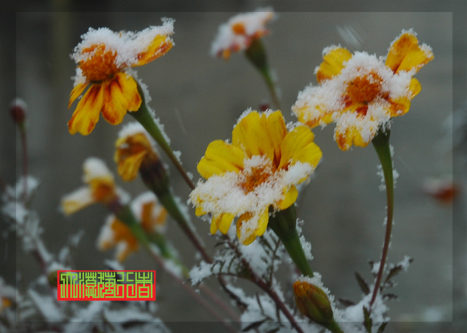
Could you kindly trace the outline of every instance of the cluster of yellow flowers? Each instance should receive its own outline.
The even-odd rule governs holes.
[[[196,208],[196,215],[212,213],[211,232],[227,233],[234,218],[239,215],[236,225],[238,237],[245,244],[249,244],[266,231],[270,210],[283,210],[295,203],[298,193],[296,186],[306,180],[316,167],[322,156],[321,149],[313,142],[314,136],[310,129],[333,122],[337,124],[335,135],[336,142],[343,151],[353,146],[367,146],[381,127],[388,126],[389,119],[407,113],[411,99],[421,91],[421,84],[412,76],[434,56],[428,46],[419,44],[414,32],[405,30],[391,45],[385,61],[361,52],[352,53],[341,47],[330,47],[323,52],[323,63],[315,70],[319,86],[311,85],[301,92],[292,109],[303,125],[288,130],[280,111],[260,113],[250,110],[243,115],[233,130],[231,143],[218,140],[211,143],[198,165],[198,172],[207,181],[200,181],[189,197]],[[170,36],[173,32],[173,20],[164,19],[164,26],[149,28],[139,33],[115,33],[106,29],[90,30],[76,48],[73,56],[78,65],[75,85],[70,97],[70,105],[84,92],[68,125],[71,135],[78,131],[84,135],[91,133],[101,112],[107,121],[115,125],[120,123],[127,112],[137,112],[142,102],[141,91],[128,68],[143,65],[167,53],[174,44]],[[215,46],[215,54],[227,58],[232,51],[245,50],[252,40],[262,37],[267,31],[264,25],[275,16],[270,11],[238,15],[221,27]],[[118,139],[116,157],[119,173],[125,181],[134,179],[144,159],[155,154],[150,138],[141,131]],[[85,195],[83,190],[79,193],[82,197],[79,204],[70,198],[64,201],[64,210],[70,213],[90,202],[110,200],[114,185],[107,175],[99,179],[99,186],[91,179],[86,179],[92,190]]]

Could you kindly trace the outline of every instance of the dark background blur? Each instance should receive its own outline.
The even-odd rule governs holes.
[[[175,18],[174,48],[165,56],[139,69],[137,74],[149,88],[152,99],[150,106],[155,110],[171,140],[172,149],[180,151],[184,167],[198,178],[195,166],[212,140],[230,138],[233,125],[244,110],[270,100],[264,82],[242,54],[233,54],[228,62],[213,58],[208,54],[219,25],[237,13],[271,5],[278,13],[277,20],[268,25],[272,33],[263,39],[268,52],[270,66],[275,70],[282,95],[282,111],[287,121],[296,121],[290,110],[301,90],[311,82],[316,84],[314,68],[322,62],[322,49],[332,44],[384,56],[391,42],[405,29],[413,28],[418,34],[419,41],[432,46],[435,58],[416,75],[422,86],[422,92],[414,99],[409,113],[394,120],[391,137],[395,152],[394,162],[399,175],[395,193],[395,223],[389,261],[398,263],[406,254],[415,260],[408,272],[397,278],[398,285],[394,290],[401,300],[389,303],[391,320],[401,322],[392,326],[393,330],[410,330],[414,328],[410,321],[452,321],[454,300],[464,300],[466,295],[465,269],[466,256],[457,255],[465,242],[465,195],[457,198],[458,211],[450,204],[442,205],[424,193],[423,185],[427,178],[453,174],[452,136],[448,131],[452,112],[462,107],[461,91],[465,76],[465,60],[460,66],[459,57],[465,57],[466,40],[459,37],[457,19],[465,20],[465,2],[453,1],[445,8],[437,8],[434,1],[404,3],[400,8],[365,1],[339,7],[328,3],[326,7],[286,8],[279,3],[264,1],[227,2],[223,8],[192,4],[181,8],[178,2],[163,2],[157,11],[150,1],[142,1],[136,13],[121,1],[102,1],[93,13],[88,8],[88,2],[56,1],[41,5],[31,1],[15,16],[4,14],[3,26],[16,26],[16,34],[2,34],[1,53],[1,85],[0,108],[6,111],[12,98],[18,96],[27,103],[30,173],[42,182],[33,207],[39,212],[44,230],[43,237],[51,253],[57,253],[70,235],[80,230],[86,230],[76,256],[76,269],[102,269],[104,258],[113,258],[113,252],[100,253],[94,245],[107,213],[102,206],[92,206],[68,218],[59,213],[58,208],[62,196],[81,186],[82,163],[88,156],[103,158],[111,170],[117,172],[113,161],[114,143],[121,126],[110,126],[102,117],[90,136],[70,135],[66,125],[74,110],[67,107],[76,66],[69,56],[88,28],[108,27],[113,30],[141,30],[150,25],[160,25],[162,16]],[[323,129],[315,128],[316,142],[323,150],[323,160],[299,201],[299,217],[305,220],[304,231],[307,239],[312,243],[313,269],[321,273],[325,284],[338,297],[359,300],[360,292],[353,276],[356,270],[370,281],[368,260],[379,261],[384,231],[385,193],[379,191],[380,177],[376,175],[378,162],[374,149],[370,146],[342,153],[333,140],[334,124]],[[199,309],[187,305],[188,296],[163,274],[158,272],[158,302],[161,319],[171,322],[211,320]],[[1,239],[0,258],[5,258],[1,275],[14,283],[15,267],[27,281],[41,272],[34,259],[24,253],[15,238]],[[21,171],[20,149],[13,123],[4,115],[0,123],[0,175],[11,185],[15,180],[15,152],[18,175]],[[189,267],[195,263],[193,249],[174,223],[169,222],[168,234]],[[126,269],[149,269],[154,267],[149,257],[142,252],[130,257],[125,264]],[[190,190],[171,166],[172,182],[176,194],[186,201]],[[117,178],[117,183],[135,197],[145,189],[139,180],[127,184]],[[211,249],[215,241],[208,236],[209,225],[193,217],[193,222]],[[356,44],[348,40],[352,35],[360,39]],[[444,315],[440,318],[430,314],[433,310]],[[16,77],[16,92],[12,86],[12,78]],[[128,115],[123,123],[133,121]]]

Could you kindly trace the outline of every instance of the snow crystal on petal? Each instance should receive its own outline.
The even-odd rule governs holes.
[[[268,21],[276,17],[272,9],[271,7],[260,9],[254,12],[239,14],[233,17],[226,23],[222,24],[219,28],[218,33],[211,47],[211,56],[217,56],[225,50],[233,49],[236,51],[241,51],[247,48],[250,45],[252,37],[264,35],[267,31],[265,25]],[[244,33],[235,33],[232,27],[240,23],[244,29]]]
[[[83,181],[87,183],[92,180],[98,178],[109,178],[113,180],[113,176],[109,169],[108,169],[106,165],[100,158],[90,157],[85,160],[83,167],[84,171]]]

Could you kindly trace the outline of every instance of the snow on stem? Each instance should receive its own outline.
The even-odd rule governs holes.
[[[296,213],[295,206],[293,205],[285,210],[276,212],[274,216],[272,216],[269,222],[269,226],[281,240],[290,257],[303,275],[313,277],[313,272],[309,264],[301,244],[296,228]]]
[[[191,189],[196,188],[187,173],[181,165],[179,160],[170,147],[161,130],[156,123],[153,117],[147,107],[143,91],[138,83],[138,90],[142,100],[141,106],[137,112],[129,112],[146,130],[154,139],[159,145],[169,158],[186,182]]]

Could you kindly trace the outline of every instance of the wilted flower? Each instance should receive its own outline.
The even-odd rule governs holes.
[[[144,65],[154,60],[168,52],[174,44],[169,36],[173,34],[173,19],[163,19],[163,26],[150,27],[138,33],[128,32],[114,32],[106,28],[92,29],[82,36],[82,42],[76,46],[72,57],[78,65],[74,86],[70,96],[69,107],[84,91],[90,85],[89,89],[85,92],[68,124],[70,134],[75,134],[78,130],[83,136],[91,133],[99,119],[100,111],[107,121],[114,125],[121,123],[127,111],[137,111],[140,107],[142,100],[136,81],[130,74],[130,68]]]
[[[83,182],[87,184],[87,186],[78,189],[62,198],[61,206],[63,211],[66,215],[72,214],[91,204],[96,203],[110,204],[113,200],[125,198],[126,195],[116,187],[112,173],[108,169],[103,161],[97,158],[88,158],[84,163],[83,167],[84,171]]]
[[[268,224],[270,206],[275,210],[285,210],[296,201],[298,193],[295,185],[304,182],[313,171],[321,158],[322,154],[318,146],[313,142],[314,136],[307,126],[298,126],[288,131],[280,111],[268,111],[262,114],[247,109],[233,129],[231,144],[221,140],[211,142],[197,168],[201,176],[208,180],[200,181],[190,195],[190,200],[196,207],[197,216],[212,213],[211,231],[212,235],[219,229],[222,233],[226,234],[235,216],[239,216],[237,223],[237,235],[242,243],[249,244],[264,233]]]
[[[433,54],[431,48],[425,44],[420,46],[413,31],[404,31],[391,45],[386,60],[364,52],[357,52],[353,55],[346,49],[334,46],[327,48],[323,51],[323,62],[316,70],[319,86],[310,86],[298,94],[298,99],[292,109],[300,121],[313,128],[319,125],[324,126],[332,121],[336,122],[335,139],[342,150],[347,150],[353,145],[364,147],[369,144],[376,134],[379,128],[389,127],[391,117],[402,115],[409,111],[411,100],[421,91],[421,84],[413,76],[420,68],[433,59]]]
[[[101,231],[98,241],[98,248],[103,251],[116,247],[116,258],[119,262],[123,262],[131,253],[139,250],[139,242],[133,234],[128,226],[112,214],[107,220]],[[165,228],[165,224],[167,215],[167,211],[160,205],[155,195],[151,192],[145,192],[134,200],[131,205],[131,209],[140,222],[142,228],[146,233],[163,232]]]
[[[276,14],[269,8],[264,9],[260,9],[254,12],[239,14],[231,18],[228,22],[221,25],[215,40],[212,45],[211,50],[211,55],[228,59],[230,56],[231,52],[237,52],[246,50],[251,44],[255,40],[260,38],[268,33],[268,31],[265,26],[267,22],[274,18]]]
[[[158,161],[159,159],[153,139],[149,136],[144,128],[138,123],[130,123],[122,129],[116,142],[116,151],[114,157],[115,161],[118,165],[118,172],[122,179],[126,181],[134,180],[137,176],[142,163],[146,160],[149,163]]]

